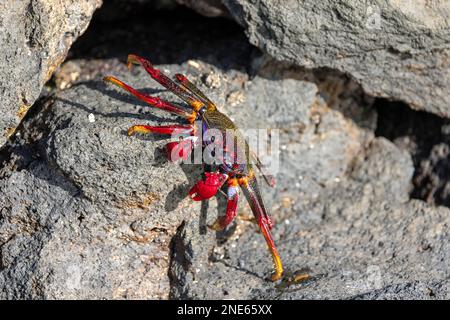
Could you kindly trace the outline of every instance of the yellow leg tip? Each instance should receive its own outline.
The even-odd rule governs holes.
[[[144,125],[135,125],[131,127],[130,127],[127,132],[129,137],[130,136],[136,133],[143,134],[147,134],[152,132],[152,130],[148,127]]]
[[[275,270],[271,277],[272,282],[273,281],[276,281],[280,279],[282,276],[284,271],[283,268],[280,257],[279,256],[277,252],[275,251],[276,252],[272,252],[272,254]]]
[[[209,229],[210,228],[215,231],[221,231],[225,228],[221,227],[221,226],[219,222],[219,219],[218,219],[213,223],[215,224],[209,225]]]
[[[130,71],[133,65],[134,64],[138,64],[140,63],[136,56],[134,54],[130,54],[129,56],[128,54],[127,63],[127,67]]]
[[[197,117],[197,112],[193,111],[191,114],[186,117],[187,121],[190,123],[194,123]]]
[[[128,136],[130,136],[134,134],[134,132],[135,132],[133,127],[130,127],[127,132]]]
[[[310,279],[312,277],[307,273],[302,273],[300,274],[296,274],[293,279],[293,282],[296,283],[300,283]]]
[[[275,272],[271,275],[271,281],[273,281],[274,282],[279,280],[279,278],[280,280],[283,274],[283,272],[279,272],[277,271]]]
[[[115,85],[120,87],[124,87],[124,86],[123,82],[122,82],[114,77],[112,76],[106,76],[102,79],[106,82],[109,82]]]

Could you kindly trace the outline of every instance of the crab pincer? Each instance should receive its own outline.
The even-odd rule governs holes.
[[[208,199],[214,196],[226,180],[228,176],[219,172],[205,172],[205,177],[194,185],[189,192],[189,194],[194,201],[200,201]]]

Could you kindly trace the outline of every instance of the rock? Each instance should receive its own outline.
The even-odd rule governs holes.
[[[376,134],[385,137],[394,142],[395,145],[411,154],[414,162],[414,175],[412,180],[414,188],[411,193],[411,198],[421,199],[432,205],[450,206],[450,186],[449,181],[450,167],[448,162],[450,141],[450,119],[440,118],[434,115],[421,111],[416,111],[412,110],[406,106],[398,103],[389,103],[380,105],[379,102],[377,106],[378,120],[378,124]]]
[[[367,150],[356,159],[357,163],[348,177],[343,177],[333,186],[311,189],[302,187],[296,192],[290,190],[287,202],[283,192],[268,197],[276,223],[273,233],[285,266],[287,276],[281,283],[275,284],[267,280],[271,262],[264,244],[255,226],[246,221],[237,221],[234,234],[225,241],[220,237],[213,246],[204,249],[209,242],[204,240],[200,242],[198,235],[185,236],[195,229],[195,222],[177,233],[176,243],[181,247],[189,243],[191,256],[205,251],[210,252],[208,264],[192,259],[183,262],[190,268],[180,273],[180,268],[172,267],[180,285],[173,293],[176,297],[202,299],[368,299],[448,299],[450,282],[448,273],[449,235],[447,228],[450,218],[448,209],[431,207],[418,200],[406,201],[405,186],[409,184],[412,166],[409,156],[383,138],[376,138],[370,145]],[[306,272],[312,277],[304,282],[295,283],[294,278]],[[399,180],[396,190],[389,190],[393,181],[392,174]],[[380,163],[379,154],[384,154],[387,160]],[[278,181],[283,188],[287,182]],[[392,197],[395,191],[400,196]],[[178,265],[178,259],[171,262]]]
[[[450,98],[450,18],[450,7],[448,2],[429,3],[425,1],[415,2],[413,7],[408,1],[372,1],[370,5],[363,2],[342,3],[334,1],[290,1],[290,3],[266,1],[223,0],[231,15],[246,28],[249,41],[278,60],[287,61],[309,68],[332,68],[348,74],[360,84],[369,95],[404,101],[413,108],[427,111],[445,117],[450,117],[450,109],[448,105]]]
[[[67,1],[27,1],[5,0],[0,5],[0,77],[2,81],[0,91],[0,98],[2,102],[1,109],[2,116],[0,120],[0,146],[4,144],[6,140],[13,132],[30,107],[38,97],[44,84],[50,77],[54,71],[65,58],[70,46],[84,31],[87,27],[94,11],[101,5],[101,0]]]
[[[187,26],[177,17],[171,20],[137,24],[127,30],[139,31],[133,39],[119,38],[128,21],[116,24],[117,30],[106,29],[106,34],[90,34],[86,39],[95,39],[79,47],[75,58],[65,64],[53,78],[60,89],[35,104],[0,154],[0,299],[75,298],[133,298],[137,299],[162,298],[355,298],[448,298],[449,209],[430,206],[409,196],[413,167],[410,154],[382,137],[375,137],[378,121],[373,102],[353,80],[330,70],[309,71],[285,62],[275,62],[252,49],[232,28],[216,30],[212,26],[229,26],[225,19],[211,23],[200,18]],[[111,74],[148,93],[173,101],[180,101],[149,78],[141,67],[129,72],[124,65],[125,51],[138,53],[149,52],[157,67],[169,76],[179,72],[186,74],[243,129],[271,128],[272,136],[279,136],[277,177],[278,185],[274,190],[262,183],[263,196],[275,222],[273,233],[286,268],[286,278],[277,285],[267,280],[271,270],[271,260],[261,236],[249,219],[251,211],[243,198],[239,205],[239,217],[226,231],[215,233],[206,226],[224,212],[225,200],[221,195],[204,203],[194,203],[185,196],[200,175],[201,167],[168,163],[161,149],[168,140],[161,136],[126,136],[127,127],[136,124],[170,124],[180,119],[161,111],[153,110],[126,93],[101,81],[102,75]],[[292,279],[307,271],[313,276],[308,281],[297,283]]]
[[[441,143],[433,146],[429,158],[422,161],[420,165],[421,170],[419,175],[415,176],[415,183],[420,186],[421,194],[417,195],[428,201],[426,202],[442,204],[449,206],[450,204],[450,184],[448,177],[450,174],[450,165],[448,161],[450,155],[449,144]]]
[[[434,209],[419,201],[409,201],[408,195],[413,166],[409,155],[383,138],[374,138],[369,125],[365,128],[339,110],[330,108],[318,87],[326,87],[323,83],[275,76],[271,79],[258,74],[251,79],[244,73],[233,69],[224,71],[201,61],[195,61],[196,70],[189,61],[179,65],[159,65],[160,69],[169,74],[186,73],[243,128],[249,127],[279,129],[280,143],[278,186],[274,190],[263,185],[263,195],[276,223],[273,233],[289,276],[310,269],[313,278],[305,283],[295,284],[286,280],[278,285],[267,281],[271,266],[271,259],[254,225],[245,220],[251,213],[245,201],[240,202],[240,218],[227,230],[218,234],[205,227],[224,211],[224,200],[220,195],[203,206],[186,198],[187,190],[201,176],[198,166],[172,164],[165,161],[161,149],[167,140],[157,136],[127,137],[126,129],[136,123],[161,124],[174,122],[176,118],[161,111],[150,109],[132,97],[105,84],[98,78],[78,83],[51,98],[30,116],[9,144],[1,171],[0,276],[1,298],[257,298],[338,298],[393,297],[424,297],[431,291],[439,298],[446,298],[443,289],[447,280],[448,233],[445,227],[450,216],[447,208]],[[148,92],[173,101],[175,97],[149,80],[146,72],[139,68],[130,73],[116,61],[103,61],[114,75],[139,88],[149,86]],[[225,104],[231,92],[241,92],[242,102],[234,106]],[[335,101],[335,105],[352,110],[348,104]]]
[[[176,278],[167,276],[171,248],[176,241],[170,240],[177,230],[181,232],[185,226],[197,223],[197,228],[186,237],[197,239],[204,245],[212,239],[200,217],[213,219],[217,210],[212,200],[209,211],[186,198],[187,190],[200,176],[199,167],[167,163],[161,150],[166,141],[160,137],[127,137],[126,128],[137,123],[157,124],[174,122],[175,118],[161,111],[151,110],[132,97],[106,85],[98,78],[78,83],[51,98],[25,122],[5,151],[10,156],[2,160],[0,205],[2,209],[1,238],[1,269],[2,297],[45,298],[124,298],[168,297],[170,287],[176,288]],[[180,72],[187,74],[242,126],[283,128],[289,132],[301,129],[306,138],[305,146],[299,142],[294,142],[295,148],[289,147],[288,152],[305,152],[305,159],[314,159],[317,152],[309,145],[314,141],[323,141],[339,155],[337,165],[329,158],[324,160],[325,171],[318,171],[305,183],[319,189],[319,184],[330,183],[345,172],[348,164],[363,143],[365,135],[352,131],[353,124],[337,112],[329,109],[319,95],[315,83],[293,79],[273,80],[257,77],[250,81],[245,73],[235,70],[222,71],[214,66],[198,61],[194,64],[189,60],[181,65],[160,65],[161,70],[173,74]],[[104,61],[104,67],[99,66],[98,60],[92,63],[101,70],[115,68],[110,72],[138,88],[144,83],[152,83],[148,92],[155,93],[172,101],[175,97],[159,88],[141,68],[130,74],[118,61]],[[231,92],[241,92],[245,101],[232,107],[225,103]],[[195,249],[199,264],[207,263],[208,252]],[[71,66],[81,72],[80,79],[84,79],[83,70],[94,70],[83,62]],[[327,133],[314,127],[318,118],[331,130]],[[289,136],[283,135],[282,143],[288,143]],[[198,238],[199,229],[204,237]]]
[[[167,274],[171,238],[180,224],[192,213],[200,211],[200,206],[184,199],[189,185],[186,176],[198,178],[199,173],[189,168],[184,172],[180,166],[166,163],[160,148],[165,142],[158,138],[148,140],[127,137],[126,131],[128,127],[139,122],[152,123],[175,120],[171,116],[160,112],[147,113],[139,102],[110,88],[97,79],[62,92],[48,102],[30,118],[5,152],[11,155],[2,165],[0,205],[1,211],[0,241],[1,245],[0,294],[1,298],[96,298],[167,298],[170,284]],[[133,84],[136,80],[131,74],[117,74]],[[139,78],[142,82],[147,76],[141,73]]]

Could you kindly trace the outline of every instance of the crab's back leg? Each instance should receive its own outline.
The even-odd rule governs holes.
[[[166,88],[171,91],[191,106],[194,111],[200,110],[205,104],[185,89],[177,84],[159,70],[153,67],[153,65],[147,60],[131,53],[128,57],[127,64],[130,69],[132,64],[138,64],[142,65],[152,78],[158,82]]]
[[[208,110],[215,110],[216,108],[215,104],[201,91],[191,82],[187,79],[187,77],[182,74],[177,74],[175,75],[176,79],[181,86],[185,88],[191,92],[200,100],[207,106]]]
[[[275,271],[272,275],[272,280],[275,281],[281,278],[283,272],[283,268],[280,257],[270,232],[270,230],[272,227],[272,222],[270,218],[267,213],[261,198],[256,180],[252,172],[248,176],[240,179],[239,182],[248,200],[253,213],[257,221],[259,227],[266,241],[268,248],[272,255]]]

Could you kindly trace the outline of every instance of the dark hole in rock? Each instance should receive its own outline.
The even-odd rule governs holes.
[[[441,118],[435,115],[426,112],[413,110],[404,104],[399,102],[391,102],[384,99],[377,99],[375,106],[378,112],[378,123],[376,135],[385,137],[392,141],[399,147],[407,151],[411,154],[414,164],[415,170],[413,180],[413,189],[411,192],[411,198],[420,199],[434,205],[439,205],[450,206],[450,154],[449,150],[450,142],[450,120]]]

